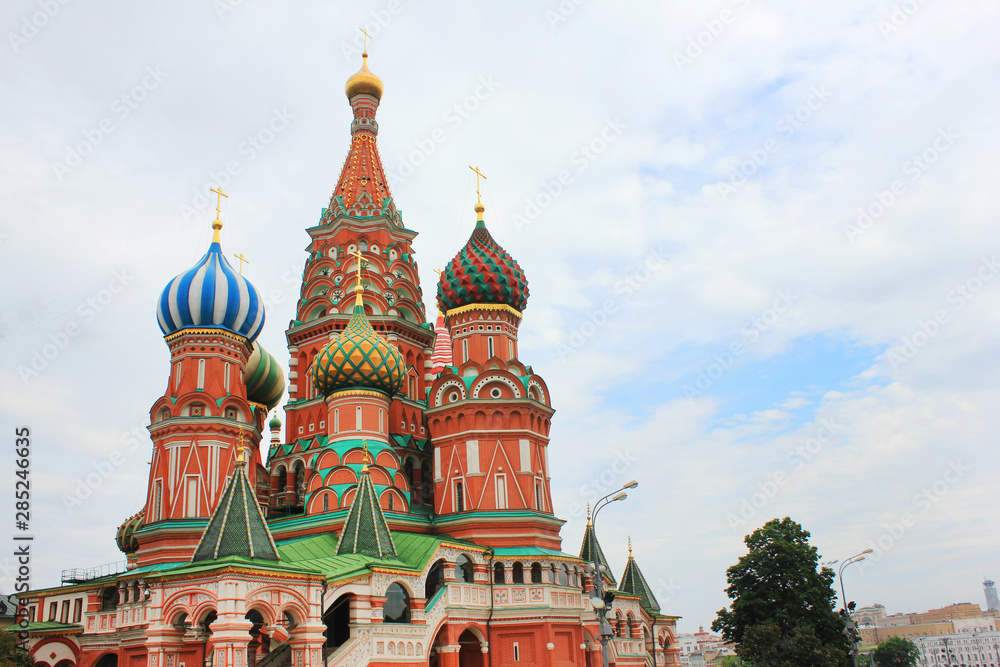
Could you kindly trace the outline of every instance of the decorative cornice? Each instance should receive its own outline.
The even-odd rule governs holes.
[[[389,400],[389,396],[385,393],[377,390],[364,389],[360,388],[350,388],[331,393],[326,398],[327,401],[331,401],[339,398],[350,397],[360,397],[358,396],[380,398]]]
[[[239,342],[248,343],[248,338],[233,333],[221,328],[185,328],[164,337],[164,340],[168,343],[184,335],[217,335],[233,339]]]
[[[521,312],[506,304],[479,303],[475,303],[451,309],[445,312],[445,316],[449,317],[471,311],[476,310],[496,310],[509,312],[518,318],[524,318]]]

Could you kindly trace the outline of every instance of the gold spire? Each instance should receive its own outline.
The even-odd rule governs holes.
[[[362,473],[367,473],[369,468],[370,458],[368,450],[368,446],[367,439],[363,439],[363,460]]]
[[[238,259],[240,263],[239,268],[239,272],[242,276],[242,267],[244,263],[251,263],[245,258],[242,253],[238,254],[234,253],[234,257]]]
[[[590,506],[589,501],[587,503],[587,525],[588,527],[592,526],[592,522]]]
[[[483,180],[487,180],[486,176],[482,174],[478,167],[472,167],[470,164],[469,168],[476,173],[477,179],[477,203],[474,208],[477,214],[477,221],[482,222],[483,220],[483,212],[486,210],[481,201],[480,178]]]
[[[363,299],[362,294],[364,290],[362,283],[362,260],[363,254],[359,251],[351,252],[350,254],[357,258],[357,279],[355,287],[356,299],[356,306],[363,306]]]
[[[630,560],[633,556],[632,551],[632,547],[631,538],[629,534],[628,539],[628,544],[629,556]]]
[[[228,198],[228,196],[221,191],[221,187],[217,188],[214,188],[210,190],[218,195],[217,200],[217,212],[216,219],[212,222],[212,227],[214,231],[213,239],[213,243],[217,243],[221,242],[220,231],[223,225],[220,218],[221,212],[221,198],[224,197]]]

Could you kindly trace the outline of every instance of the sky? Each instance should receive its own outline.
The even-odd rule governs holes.
[[[225,0],[158,3],[11,0],[0,5],[0,267],[0,430],[8,452],[0,458],[1,487],[13,494],[15,427],[31,427],[33,584],[56,585],[60,571],[122,560],[113,540],[116,527],[144,504],[149,456],[148,410],[164,389],[170,360],[154,315],[162,286],[205,253],[214,211],[203,194],[216,184],[225,188],[223,247],[250,259],[243,272],[265,296],[268,318],[260,342],[287,363],[283,328],[293,316],[310,228],[327,202],[347,152],[351,116],[342,85],[360,67],[361,26],[372,35],[370,65],[386,85],[378,115],[380,152],[406,226],[420,232],[414,244],[428,313],[434,313],[435,274],[463,245],[475,224],[475,164],[483,171],[487,226],[525,271],[532,289],[520,331],[520,357],[546,379],[555,409],[550,448],[553,492],[566,552],[580,549],[586,504],[635,479],[640,486],[598,515],[597,533],[617,575],[625,568],[627,538],[665,613],[681,616],[680,631],[707,627],[725,604],[725,572],[746,550],[742,538],[772,518],[790,516],[807,529],[824,562],[875,549],[843,573],[848,599],[900,613],[983,599],[982,576],[1000,577],[998,486],[1000,265],[997,254],[999,4],[985,0],[685,1],[516,0],[500,3],[386,1],[269,3]],[[0,559],[0,590],[12,591],[13,558]],[[12,501],[0,539],[15,533]]]

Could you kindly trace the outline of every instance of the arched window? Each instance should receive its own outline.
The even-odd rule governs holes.
[[[513,563],[512,572],[512,582],[518,584],[524,584],[524,570],[523,565],[520,561]]]
[[[455,487],[455,508],[456,512],[464,512],[464,493],[463,484],[460,482],[456,482]]]
[[[494,355],[494,338],[490,335],[487,340],[488,340],[488,358],[492,358]]]
[[[567,565],[563,564],[557,571],[558,577],[558,584],[562,586],[569,586],[569,571]]]
[[[444,573],[445,561],[442,559],[434,563],[428,572],[425,587],[426,600],[430,600],[444,585]]]
[[[325,512],[329,510],[329,494],[324,494],[323,497],[323,511]]]
[[[473,583],[473,568],[471,560],[463,554],[460,554],[456,559],[454,576],[456,583]]]
[[[555,563],[551,563],[550,566],[550,583],[554,585],[557,583],[557,567]]]
[[[531,584],[542,584],[542,568],[540,563],[534,562],[531,566]]]
[[[625,621],[625,632],[627,638],[634,638],[633,625],[634,619],[630,611]]]
[[[468,339],[464,339],[462,342],[463,359],[463,363],[468,361],[469,357],[468,344]]]
[[[410,604],[409,597],[404,588],[399,583],[395,583],[390,584],[386,591],[386,600],[383,610],[383,623],[410,623]]]
[[[388,502],[387,500],[388,508],[386,508],[390,511],[394,511],[394,498],[392,494],[388,495]]]
[[[494,564],[494,584],[505,584],[505,569],[503,564],[499,562]]]

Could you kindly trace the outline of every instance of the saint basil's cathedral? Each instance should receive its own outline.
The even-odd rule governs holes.
[[[168,282],[157,303],[157,315],[171,358],[165,394],[150,409],[151,462],[145,506],[118,528],[116,539],[128,562],[119,572],[64,570],[62,585],[21,596],[29,614],[30,650],[36,665],[51,667],[196,667],[435,665],[442,667],[601,666],[602,651],[587,562],[607,563],[589,519],[579,555],[564,552],[550,492],[549,429],[554,410],[545,381],[518,357],[518,333],[529,295],[525,273],[488,231],[480,201],[471,237],[439,275],[436,326],[427,322],[412,244],[418,233],[406,228],[388,186],[376,143],[383,82],[368,69],[366,52],[361,69],[345,85],[353,115],[349,150],[339,180],[310,237],[295,318],[286,331],[289,359],[284,438],[278,417],[267,418],[286,391],[285,375],[276,358],[256,341],[266,321],[261,295],[224,257],[219,206],[208,251],[196,264]],[[679,665],[675,617],[664,614],[630,550],[620,583],[607,571],[602,583],[617,595],[608,617],[614,633],[607,650],[614,665]]]

